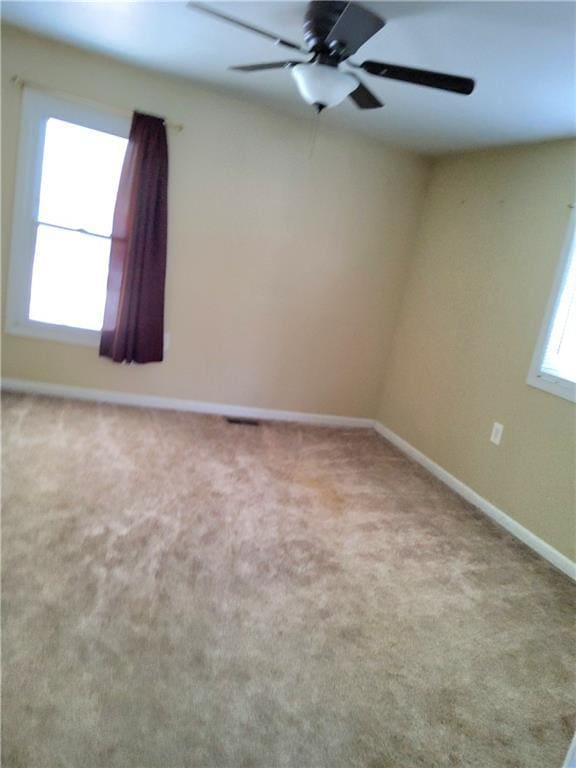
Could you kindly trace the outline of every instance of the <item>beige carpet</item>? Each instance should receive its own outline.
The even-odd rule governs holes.
[[[3,575],[3,768],[559,768],[571,738],[575,664],[573,590],[568,581],[372,432],[270,424],[255,428],[232,425],[213,417],[12,395],[4,396]]]

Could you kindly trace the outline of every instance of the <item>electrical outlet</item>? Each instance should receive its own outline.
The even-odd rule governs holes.
[[[490,440],[494,445],[499,445],[501,441],[504,428],[503,425],[497,422],[494,422],[492,429]]]

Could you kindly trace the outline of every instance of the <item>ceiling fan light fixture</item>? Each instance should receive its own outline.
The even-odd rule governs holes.
[[[317,63],[303,63],[292,67],[290,71],[304,100],[308,103],[321,108],[328,107],[333,107],[339,104],[358,87],[358,82],[354,76],[343,72],[336,67]]]

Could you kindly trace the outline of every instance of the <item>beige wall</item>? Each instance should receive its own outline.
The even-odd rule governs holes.
[[[8,262],[19,116],[20,92],[8,81],[15,74],[112,105],[160,113],[186,126],[182,134],[170,133],[169,240],[166,324],[172,340],[164,364],[124,367],[100,359],[92,348],[3,336],[3,376],[74,385],[263,407],[370,417],[376,413],[383,362],[391,336],[427,170],[426,161],[407,153],[387,149],[380,143],[321,128],[311,157],[312,119],[298,119],[173,78],[166,78],[9,29],[3,31],[2,65],[3,149],[3,264]]]
[[[568,204],[575,200],[576,142],[557,142],[444,158],[435,163],[427,195],[416,251],[410,270],[391,353],[387,359],[379,417],[384,424],[558,550],[574,559],[576,538],[575,479],[575,404],[526,385],[527,373],[553,281],[569,217]],[[505,426],[502,443],[498,448],[488,441],[494,420]]]

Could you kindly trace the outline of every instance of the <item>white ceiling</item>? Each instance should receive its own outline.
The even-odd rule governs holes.
[[[477,84],[475,92],[467,97],[368,76],[363,78],[386,105],[383,109],[362,112],[348,102],[323,114],[321,120],[380,138],[386,142],[425,152],[439,152],[576,135],[576,5],[571,2],[430,2],[365,2],[367,6],[387,19],[387,26],[356,54],[355,61],[370,59],[475,77]],[[310,108],[301,101],[289,73],[283,70],[246,74],[226,71],[229,65],[292,59],[290,50],[275,47],[265,39],[187,9],[185,2],[61,2],[57,0],[38,2],[2,2],[3,20],[31,31],[151,68],[252,97],[307,118]],[[238,2],[209,3],[216,9],[300,42],[305,2]]]

